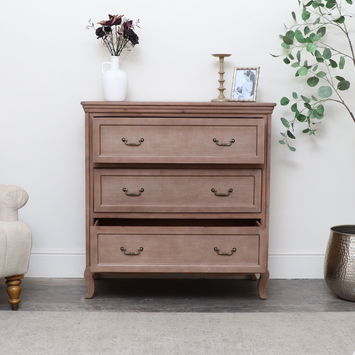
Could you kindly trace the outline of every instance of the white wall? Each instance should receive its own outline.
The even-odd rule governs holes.
[[[77,277],[82,275],[84,262],[84,118],[80,100],[102,100],[100,66],[109,56],[92,34],[85,29],[88,19],[101,20],[109,13],[123,13],[132,18],[141,18],[140,43],[121,63],[130,77],[129,100],[208,101],[216,96],[217,63],[209,54],[225,50],[233,54],[226,65],[229,88],[233,65],[244,66],[260,65],[262,69],[259,90],[259,101],[274,102],[297,87],[291,70],[268,54],[279,50],[278,34],[283,31],[283,23],[288,21],[290,12],[298,5],[296,0],[251,1],[213,0],[132,0],[123,2],[91,0],[61,1],[35,0],[31,1],[19,0],[2,2],[0,14],[1,44],[0,75],[1,106],[0,123],[0,183],[21,185],[30,193],[30,201],[21,212],[21,218],[32,227],[33,235],[33,251],[29,276]],[[280,126],[279,119],[282,109],[277,106],[273,123],[270,252],[271,277],[300,278],[322,277],[322,263],[330,226],[345,223],[355,223],[355,154],[354,125],[340,108],[333,110],[320,130],[318,139],[299,139],[297,153],[291,154],[277,143]]]

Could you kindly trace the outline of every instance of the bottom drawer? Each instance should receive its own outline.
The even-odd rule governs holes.
[[[173,272],[192,273],[197,272],[220,273],[242,273],[263,271],[266,267],[262,235],[259,228],[253,227],[92,227],[90,248],[91,252],[91,272],[98,272]]]

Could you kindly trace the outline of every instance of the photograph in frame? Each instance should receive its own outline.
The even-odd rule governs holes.
[[[242,68],[235,67],[234,70],[232,86],[231,97],[231,101],[256,101],[258,83],[260,67]]]

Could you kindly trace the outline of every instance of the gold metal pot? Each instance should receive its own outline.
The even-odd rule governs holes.
[[[331,290],[340,298],[351,301],[355,301],[355,225],[344,225],[342,226],[336,226],[331,229],[325,260],[324,274],[326,283]]]

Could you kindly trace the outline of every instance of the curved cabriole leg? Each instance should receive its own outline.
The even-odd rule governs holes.
[[[91,299],[94,295],[95,291],[95,287],[94,274],[90,272],[89,268],[86,268],[84,275],[87,286],[87,292],[85,296],[86,299]]]
[[[259,298],[263,300],[266,300],[267,298],[266,290],[269,278],[269,273],[267,270],[266,273],[260,274],[260,277],[258,281],[257,287],[259,295]]]
[[[8,277],[6,277],[7,291],[9,298],[8,302],[11,306],[12,310],[18,310],[19,304],[21,301],[20,297],[21,291],[21,283],[24,276],[22,273],[21,275],[17,275]]]

